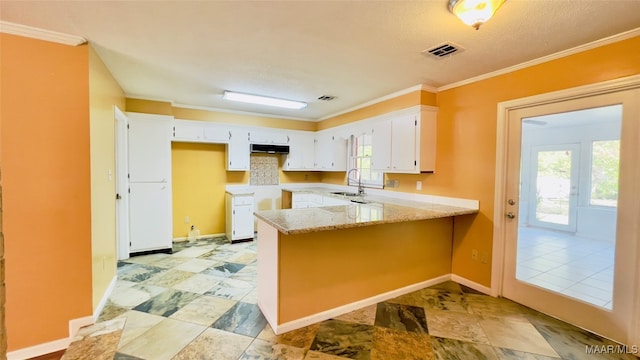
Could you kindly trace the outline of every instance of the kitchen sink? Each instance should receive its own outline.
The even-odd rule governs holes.
[[[358,193],[352,192],[331,192],[331,194],[346,196],[358,196]]]

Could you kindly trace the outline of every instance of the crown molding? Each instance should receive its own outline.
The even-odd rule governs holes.
[[[284,120],[302,121],[309,122],[315,122],[318,120],[296,117],[294,117],[264,113],[226,109],[204,106],[184,104],[172,102],[172,107],[179,108],[195,110],[212,111],[210,112],[227,113],[241,115],[253,116],[266,118],[270,118]]]
[[[0,32],[15,35],[31,38],[52,42],[73,46],[81,45],[87,43],[86,39],[82,37],[33,27],[4,21],[0,21]]]
[[[442,86],[437,88],[437,92],[439,92],[466,85],[476,82],[523,69],[536,65],[565,57],[592,49],[617,42],[638,36],[640,36],[640,27],[622,33],[611,36],[585,44],[561,51],[529,61],[471,78]]]
[[[351,108],[346,109],[320,118],[318,121],[322,121],[328,119],[347,113],[369,106],[394,98],[410,93],[417,91],[427,91],[435,93],[437,92],[437,88],[427,85],[423,84],[419,84],[384,96],[379,98],[374,99]]]

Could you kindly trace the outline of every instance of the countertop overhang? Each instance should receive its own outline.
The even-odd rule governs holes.
[[[375,196],[367,196],[357,198],[367,203],[354,203],[347,205],[330,206],[299,209],[290,209],[258,211],[254,213],[257,218],[264,221],[282,233],[288,235],[384,224],[442,218],[463,215],[474,214],[478,212],[478,207],[462,207],[430,202],[412,201],[387,197]],[[308,189],[295,189],[294,192],[310,192],[331,195],[327,189],[306,188]],[[341,197],[346,200],[351,197]]]

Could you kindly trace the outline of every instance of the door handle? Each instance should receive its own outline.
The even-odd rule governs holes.
[[[506,217],[510,219],[514,219],[516,217],[515,213],[511,212],[508,212],[506,215]]]
[[[515,205],[516,203],[517,202],[513,199],[509,199],[508,202],[509,205]]]

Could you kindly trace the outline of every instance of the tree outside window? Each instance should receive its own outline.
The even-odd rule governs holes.
[[[592,146],[591,190],[590,199],[590,205],[613,207],[617,207],[618,193],[619,165],[620,140],[606,140],[604,141],[593,141]]]

